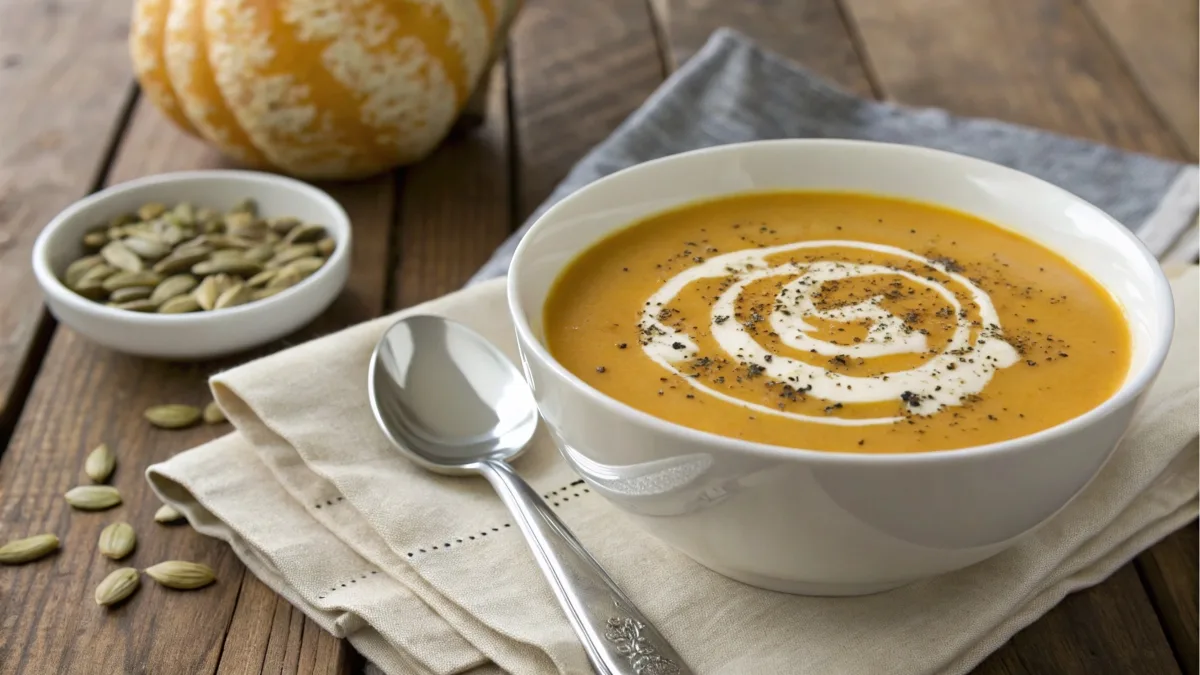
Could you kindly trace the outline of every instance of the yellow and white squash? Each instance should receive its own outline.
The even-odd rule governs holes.
[[[490,66],[520,5],[520,0],[136,0],[129,45],[135,73],[147,98],[181,129],[208,140],[223,153],[247,165],[312,179],[347,179],[369,175],[422,159],[445,137]]]

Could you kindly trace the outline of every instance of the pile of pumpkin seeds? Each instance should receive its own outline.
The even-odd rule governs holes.
[[[255,202],[246,198],[226,213],[185,203],[169,206],[159,203],[146,203],[134,213],[122,215],[85,233],[82,243],[87,254],[67,266],[62,281],[78,295],[121,309],[144,312],[177,313],[218,310],[263,299],[295,285],[322,267],[337,246],[322,225],[305,223],[294,217],[261,218]]]

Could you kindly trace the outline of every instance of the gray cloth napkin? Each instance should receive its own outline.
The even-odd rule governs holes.
[[[838,89],[779,56],[761,49],[733,30],[722,29],[715,32],[703,49],[676,72],[605,141],[583,158],[526,224],[497,250],[469,283],[504,275],[519,240],[534,220],[554,203],[592,181],[638,163],[694,149],[732,143],[775,138],[845,138],[918,145],[978,157],[1038,176],[1091,202],[1136,232],[1156,256],[1184,263],[1196,257],[1195,237],[1180,237],[1193,225],[1200,193],[1196,166],[1129,152],[1075,138],[993,120],[962,118],[937,109],[917,109],[862,99]]]

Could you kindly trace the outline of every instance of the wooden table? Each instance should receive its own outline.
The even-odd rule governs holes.
[[[329,636],[245,571],[227,546],[182,527],[148,530],[157,503],[141,476],[146,466],[222,433],[207,426],[179,433],[152,430],[139,418],[142,408],[163,400],[205,402],[207,375],[254,355],[217,363],[174,365],[131,358],[94,346],[46,315],[28,264],[33,239],[44,224],[68,203],[109,184],[152,173],[228,165],[211,150],[174,129],[141,97],[132,80],[127,55],[129,0],[33,0],[0,5],[0,290],[0,540],[51,530],[65,542],[54,560],[0,571],[0,674],[348,673],[362,668],[347,644]],[[1197,149],[1197,13],[1195,0],[529,0],[511,36],[507,61],[493,70],[486,125],[452,140],[420,165],[353,184],[325,185],[353,217],[357,243],[349,287],[327,314],[285,343],[292,343],[455,290],[545,197],[580,155],[606,136],[720,25],[731,26],[852,91],[869,96],[1029,124],[1171,158],[1195,160]],[[1197,674],[1197,529],[1194,523],[1150,549],[1099,586],[1074,594],[987,659],[979,674]],[[205,561],[215,567],[221,583],[187,595],[150,588],[116,611],[102,612],[91,601],[93,589],[112,566],[94,553],[97,532],[113,515],[69,513],[61,494],[79,481],[84,455],[101,441],[112,445],[122,460],[114,480],[127,499],[121,515],[146,533],[131,563],[142,567],[167,556]]]

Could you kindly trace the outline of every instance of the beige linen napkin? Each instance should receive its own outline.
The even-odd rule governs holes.
[[[228,542],[253,573],[328,630],[347,639],[387,674],[509,673],[591,673],[580,647],[504,507],[483,479],[443,477],[424,472],[392,450],[372,419],[365,388],[368,362],[376,338],[396,318],[388,316],[256,361],[213,377],[214,393],[238,431],[150,468],[147,476],[159,496],[185,513],[195,529]],[[1167,364],[1121,447],[1080,497],[1022,544],[972,567],[882,594],[858,598],[811,598],[761,591],[718,576],[644,533],[613,507],[594,494],[567,468],[544,432],[515,466],[547,500],[699,674],[788,673],[964,673],[1072,591],[1099,582],[1140,551],[1197,516],[1198,313],[1200,272],[1192,266],[1174,275],[1178,323]],[[447,315],[482,332],[517,358],[501,282],[493,280],[410,310]]]

